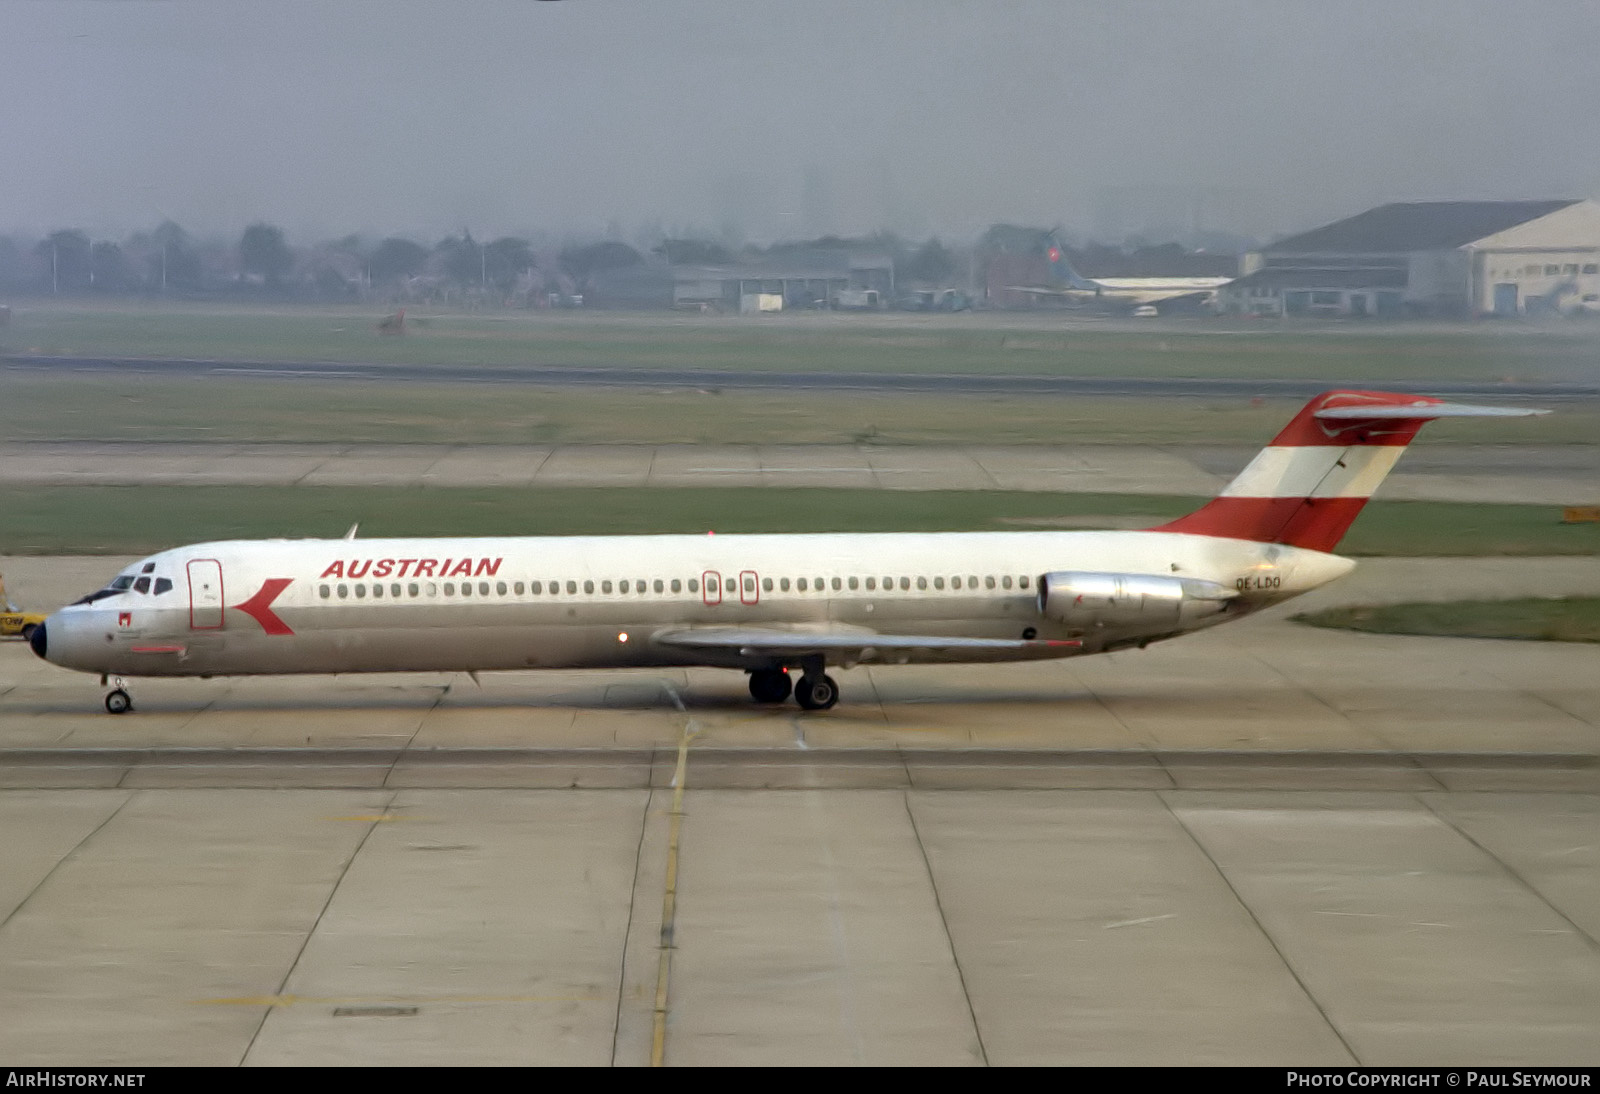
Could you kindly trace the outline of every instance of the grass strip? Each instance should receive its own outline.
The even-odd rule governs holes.
[[[761,488],[444,488],[357,486],[0,486],[0,554],[111,554],[148,552],[186,543],[232,538],[337,537],[357,521],[364,537],[769,532],[1005,530],[1148,526],[1193,510],[1207,499],[1170,496],[989,491],[922,491]],[[1557,507],[1381,501],[1369,505],[1339,549],[1342,554],[1410,556],[1600,555],[1600,525],[1562,525]]]
[[[405,337],[384,336],[376,327],[389,306],[195,305],[141,301],[121,305],[16,303],[11,324],[0,333],[0,353],[175,357],[259,361],[346,361],[441,364],[684,367],[745,370],[987,372],[1071,375],[1276,377],[1313,376],[1335,382],[1391,378],[1572,379],[1593,374],[1593,330],[1585,324],[1533,327],[1476,325],[1444,330],[1399,324],[1346,324],[1312,330],[1301,324],[1199,318],[1142,329],[1114,329],[1092,322],[1035,313],[944,316],[795,314],[768,321],[736,316],[696,317],[655,313],[451,313],[425,308],[410,308]]]
[[[1402,604],[1345,607],[1295,615],[1293,620],[1321,627],[1347,629],[1371,633],[1600,643],[1600,597],[1570,597]]]
[[[949,393],[779,391],[552,387],[523,384],[381,382],[272,377],[182,379],[134,373],[65,373],[0,371],[0,436],[9,441],[194,441],[226,443],[639,444],[808,444],[819,443],[1024,445],[1155,444],[1265,445],[1303,404],[1303,399],[1174,399]],[[1430,428],[1425,443],[1590,444],[1600,433],[1600,400],[1565,405],[1550,417],[1444,421]]]

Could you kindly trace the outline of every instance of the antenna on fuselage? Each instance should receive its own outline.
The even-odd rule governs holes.
[[[356,538],[357,531],[359,527],[359,522],[352,524],[342,538],[345,540],[352,540]]]

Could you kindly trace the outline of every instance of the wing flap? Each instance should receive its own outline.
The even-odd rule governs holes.
[[[869,632],[815,632],[752,628],[687,628],[655,634],[654,642],[681,648],[731,651],[751,656],[791,656],[809,653],[861,655],[866,652],[1015,651],[1053,647],[1076,647],[1082,643],[1074,641],[982,638],[959,636],[888,635]]]

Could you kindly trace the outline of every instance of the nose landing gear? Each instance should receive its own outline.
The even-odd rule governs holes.
[[[133,703],[124,681],[121,677],[111,677],[110,682],[114,688],[105,696],[104,703],[107,712],[114,715],[126,713],[132,709]],[[102,685],[108,681],[102,676]]]

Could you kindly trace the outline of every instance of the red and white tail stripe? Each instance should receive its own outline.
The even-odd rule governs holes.
[[[1546,411],[1468,406],[1425,397],[1382,392],[1334,391],[1314,397],[1274,440],[1225,489],[1220,496],[1197,511],[1156,530],[1279,543],[1321,551],[1332,551],[1423,424],[1444,417],[1522,416]]]

